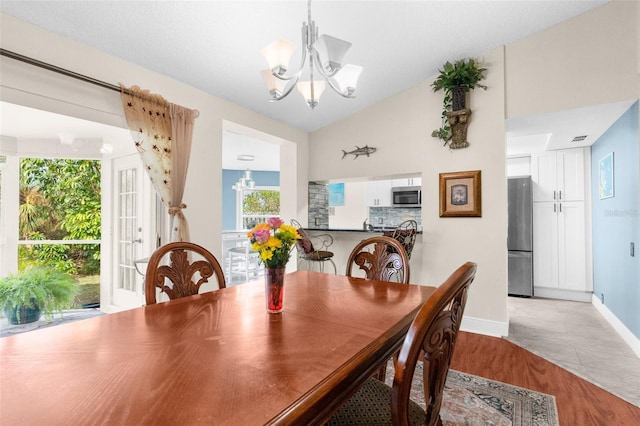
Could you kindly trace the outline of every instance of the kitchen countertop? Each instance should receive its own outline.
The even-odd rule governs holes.
[[[381,233],[385,231],[393,231],[396,227],[373,227],[373,229],[368,229],[366,230],[361,228],[357,229],[355,228],[351,229],[337,228],[303,228],[308,231],[329,232],[349,232],[372,233]],[[422,232],[421,230],[416,233],[421,234]]]

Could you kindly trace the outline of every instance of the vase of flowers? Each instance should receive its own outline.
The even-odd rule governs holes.
[[[270,313],[281,313],[284,307],[284,278],[286,265],[289,260],[292,250],[297,240],[301,239],[300,235],[295,227],[286,224],[279,218],[275,217],[268,219],[266,223],[259,223],[247,233],[248,237],[252,245],[252,249],[258,252],[260,260],[265,265],[265,290],[267,311]]]

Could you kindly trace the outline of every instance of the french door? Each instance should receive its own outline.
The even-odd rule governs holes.
[[[144,228],[150,224],[152,220],[143,220],[151,217],[149,211],[150,185],[146,184],[149,179],[144,173],[143,167],[138,154],[113,159],[113,184],[112,188],[113,200],[113,268],[111,284],[112,304],[118,309],[128,309],[141,306],[144,302],[143,285],[143,276],[146,263],[142,262],[145,238],[149,238],[150,230]]]

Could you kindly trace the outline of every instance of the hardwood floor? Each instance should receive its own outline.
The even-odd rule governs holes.
[[[466,332],[460,332],[451,366],[453,369],[555,396],[560,425],[601,426],[605,425],[628,426],[640,426],[640,408],[631,404],[542,358],[504,339]]]

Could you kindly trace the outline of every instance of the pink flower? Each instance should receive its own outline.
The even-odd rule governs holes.
[[[270,237],[270,233],[268,229],[258,229],[253,232],[253,236],[258,243],[262,244],[266,243],[269,239]]]
[[[280,218],[276,217],[272,217],[267,220],[267,222],[273,229],[277,229],[284,223]]]

